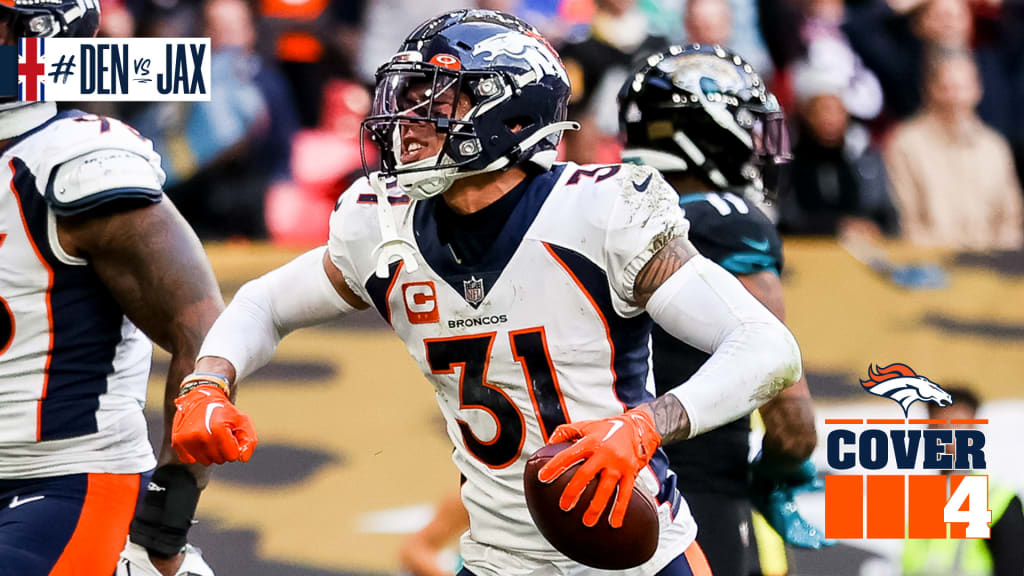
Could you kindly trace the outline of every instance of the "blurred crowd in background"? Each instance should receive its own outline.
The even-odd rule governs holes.
[[[616,95],[635,59],[674,43],[719,44],[730,48],[752,63],[779,98],[789,118],[795,158],[776,210],[783,234],[898,237],[918,245],[963,250],[1016,250],[1022,247],[1021,177],[1024,167],[1024,2],[1016,0],[447,0],[104,0],[101,36],[211,37],[214,99],[209,103],[89,104],[88,110],[121,117],[154,140],[168,174],[167,191],[204,239],[268,238],[287,244],[317,244],[327,238],[327,217],[338,195],[362,172],[359,124],[370,107],[374,73],[417,24],[443,11],[468,7],[496,8],[519,16],[538,27],[559,51],[574,85],[570,114],[584,129],[565,138],[563,158],[579,162],[618,162]]]

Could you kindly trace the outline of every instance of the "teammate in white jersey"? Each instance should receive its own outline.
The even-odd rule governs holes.
[[[157,470],[143,414],[153,340],[172,354],[168,379],[172,398],[182,377],[188,373],[203,336],[223,305],[212,271],[195,235],[162,193],[163,171],[150,142],[121,122],[76,111],[58,113],[54,103],[24,103],[0,99],[0,574],[7,576],[109,576],[114,573],[138,504],[144,500],[144,509],[131,529],[133,537],[161,556],[151,562],[143,549],[133,574],[212,574],[195,550],[186,548],[186,534],[204,477],[201,466],[189,471],[169,448],[169,426],[174,405],[167,401],[165,445]],[[13,45],[18,38],[91,37],[99,24],[98,2],[69,0],[52,2],[0,2],[0,44]]]
[[[601,478],[583,522],[619,525],[634,482],[659,501],[660,544],[652,560],[624,574],[703,575],[706,566],[694,539],[696,530],[659,447],[728,423],[763,403],[800,377],[800,351],[788,330],[728,273],[693,250],[675,192],[650,168],[627,165],[586,166],[554,163],[555,149],[563,129],[570,82],[556,53],[530,25],[498,11],[464,10],[439,16],[416,29],[378,74],[373,113],[363,122],[382,154],[382,170],[359,181],[343,194],[331,219],[331,242],[244,286],[207,335],[196,370],[217,377],[190,377],[178,400],[172,443],[183,460],[207,463],[234,460],[240,451],[231,424],[220,421],[240,414],[220,388],[244,378],[270,359],[281,337],[293,330],[372,306],[390,323],[433,386],[455,450],[453,459],[465,478],[461,494],[472,524],[461,545],[465,575],[585,574],[591,571],[556,552],[532,524],[523,495],[523,470],[528,456],[549,441],[574,440],[576,444],[551,461],[540,474],[548,482],[576,460],[587,460],[563,493],[562,508],[573,508],[590,479]],[[650,391],[649,342],[652,319],[670,333],[714,355],[689,381],[657,399]]]

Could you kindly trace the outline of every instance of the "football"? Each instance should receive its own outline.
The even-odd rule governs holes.
[[[583,463],[577,463],[548,485],[538,480],[538,472],[553,456],[572,444],[559,443],[545,446],[533,454],[527,462],[524,474],[525,496],[530,514],[543,536],[559,551],[577,562],[595,568],[607,570],[622,570],[638,566],[651,558],[657,549],[659,536],[659,522],[655,501],[635,486],[621,528],[612,528],[607,520],[614,500],[610,501],[602,517],[594,527],[584,526],[582,518],[598,485],[599,476],[590,482],[576,506],[567,513],[559,508],[559,499],[565,487]]]

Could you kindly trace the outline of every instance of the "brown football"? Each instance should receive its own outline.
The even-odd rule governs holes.
[[[524,475],[525,496],[530,513],[540,531],[553,547],[571,559],[590,567],[607,570],[623,570],[642,564],[651,558],[657,549],[659,536],[659,525],[657,509],[653,500],[635,486],[621,528],[612,528],[608,520],[612,502],[608,505],[595,527],[585,527],[582,518],[597,487],[598,477],[591,481],[576,506],[567,513],[559,508],[559,499],[565,487],[583,463],[576,464],[548,485],[538,480],[538,471],[555,455],[572,444],[560,443],[545,446],[533,454],[527,462]]]

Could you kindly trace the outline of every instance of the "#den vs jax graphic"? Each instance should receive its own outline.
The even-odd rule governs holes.
[[[0,97],[26,102],[47,101],[209,101],[211,97],[211,52],[209,38],[136,38],[114,39],[74,38],[21,38],[17,46],[0,46]]]
[[[829,474],[825,476],[826,537],[832,539],[877,539],[888,538],[937,539],[989,538],[992,514],[988,506],[988,476],[976,473],[985,471],[985,432],[974,427],[987,425],[988,420],[955,420],[908,419],[909,407],[917,401],[945,406],[952,405],[952,397],[938,385],[903,364],[897,363],[882,367],[869,366],[868,378],[860,383],[866,392],[896,402],[903,411],[903,419],[826,419]]]

